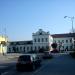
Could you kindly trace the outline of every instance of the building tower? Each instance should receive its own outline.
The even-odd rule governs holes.
[[[41,49],[46,50],[46,51],[51,49],[51,44],[53,43],[53,39],[49,32],[46,32],[41,29],[39,29],[35,34],[34,32],[32,36],[33,40],[33,50],[38,51]]]

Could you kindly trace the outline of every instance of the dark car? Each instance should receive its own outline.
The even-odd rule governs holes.
[[[51,53],[49,52],[51,51],[45,51],[43,57],[43,59],[51,59],[53,57]]]
[[[56,49],[55,49],[50,52],[52,53],[58,53],[60,52]]]
[[[35,70],[37,67],[41,65],[41,61],[40,57],[36,54],[24,54],[26,55],[21,55],[18,59],[17,63],[16,64],[16,68],[19,72],[21,70],[30,69]]]

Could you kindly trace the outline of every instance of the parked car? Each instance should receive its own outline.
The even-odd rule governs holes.
[[[51,51],[45,51],[43,57],[43,59],[51,59],[53,57],[51,53],[49,52]]]
[[[16,68],[18,71],[26,69],[30,69],[34,70],[39,66],[41,65],[41,61],[40,57],[36,54],[27,54],[19,56],[18,60],[16,64]]]
[[[56,49],[55,49],[50,52],[52,53],[58,53],[60,52]]]

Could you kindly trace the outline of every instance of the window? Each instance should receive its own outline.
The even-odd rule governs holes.
[[[46,38],[46,42],[48,42],[48,38]]]
[[[70,43],[72,43],[72,39],[70,39]]]
[[[49,46],[46,46],[47,51],[49,48]]]
[[[64,43],[64,40],[62,40],[62,43]]]
[[[44,38],[42,38],[42,42],[44,42]]]
[[[40,32],[39,35],[42,35],[42,32]]]
[[[11,48],[9,48],[9,52],[11,52]]]
[[[34,39],[34,42],[36,42],[36,39]]]
[[[27,47],[27,50],[29,50],[29,47]]]
[[[38,46],[38,51],[40,48],[40,46]]]
[[[25,46],[24,49],[25,51]]]
[[[40,38],[38,38],[38,42],[40,42]]]
[[[11,48],[8,49],[11,50]]]
[[[66,40],[66,43],[68,43],[68,40]]]
[[[36,47],[35,45],[35,49],[36,51]]]

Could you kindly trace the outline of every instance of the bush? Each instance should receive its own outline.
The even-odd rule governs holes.
[[[71,53],[70,54],[74,59],[75,57],[75,52],[73,52]]]

